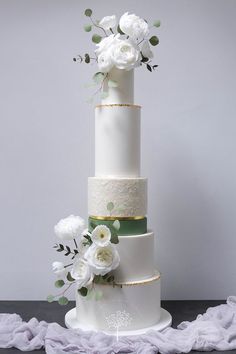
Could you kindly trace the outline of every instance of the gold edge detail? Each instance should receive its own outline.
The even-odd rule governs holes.
[[[117,107],[115,106],[120,107],[130,107],[141,108],[141,106],[140,105],[132,104],[117,104],[119,103],[115,104],[116,103],[112,104],[99,104],[95,106],[95,108],[104,107],[114,107],[112,106]]]
[[[129,216],[125,217],[115,216],[97,216],[89,215],[89,219],[90,218],[97,220],[105,220],[103,221],[110,220],[122,220],[120,221],[125,220],[141,220],[147,218],[144,216],[133,216],[127,217]]]
[[[160,279],[161,277],[160,273],[159,273],[151,278],[150,278],[143,280],[139,281],[125,282],[115,282],[115,284],[102,284],[100,285],[111,286],[121,286],[119,287],[126,286],[131,286],[142,285],[146,285],[154,281],[156,281]]]

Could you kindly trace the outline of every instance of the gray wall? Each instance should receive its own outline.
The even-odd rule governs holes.
[[[84,87],[96,70],[96,66],[75,64],[71,61],[74,55],[93,50],[94,46],[90,40],[90,34],[84,32],[82,27],[87,21],[83,14],[84,8],[91,7],[99,17],[115,13],[119,15],[128,10],[151,20],[160,19],[163,23],[159,30],[160,44],[155,50],[155,61],[160,65],[156,73],[149,73],[144,67],[135,71],[135,91],[136,103],[142,104],[142,175],[149,177],[149,224],[155,231],[157,239],[156,256],[157,263],[162,273],[162,299],[223,299],[236,292],[236,227],[235,207],[236,187],[235,148],[236,74],[235,21],[236,1],[224,0],[135,1],[131,0],[126,1],[26,0],[0,0],[0,115],[1,119],[0,140],[1,177],[0,192],[1,247],[0,268],[0,299],[44,299],[53,289],[53,276],[50,269],[52,261],[61,257],[52,248],[55,241],[52,227],[59,219],[72,213],[87,217],[86,185],[88,176],[93,174],[94,154],[94,108],[85,101],[90,96],[91,90]]]

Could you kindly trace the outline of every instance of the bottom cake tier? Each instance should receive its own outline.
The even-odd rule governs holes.
[[[135,330],[148,327],[157,324],[160,318],[160,273],[156,272],[153,277],[140,281],[128,282],[117,285],[116,286],[96,284],[95,287],[95,291],[99,293],[99,300],[94,297],[90,298],[81,296],[77,291],[76,298],[76,317],[78,322],[84,325],[89,329],[99,331],[113,331],[118,328],[122,331]]]

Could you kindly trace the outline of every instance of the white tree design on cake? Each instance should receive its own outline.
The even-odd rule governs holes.
[[[131,315],[127,312],[124,309],[123,311],[119,310],[114,313],[110,314],[110,315],[105,317],[107,324],[110,329],[115,329],[116,331],[116,336],[118,342],[118,337],[119,329],[122,327],[126,327],[131,323],[132,319]]]

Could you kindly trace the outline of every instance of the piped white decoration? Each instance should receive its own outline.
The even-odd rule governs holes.
[[[140,107],[136,106],[97,106],[95,112],[95,175],[98,176],[125,177],[138,177],[140,174]]]
[[[88,177],[88,212],[90,216],[109,216],[110,214],[107,208],[107,204],[112,201],[114,205],[112,212],[113,216],[127,217],[144,216],[147,214],[147,178],[110,178]]]

